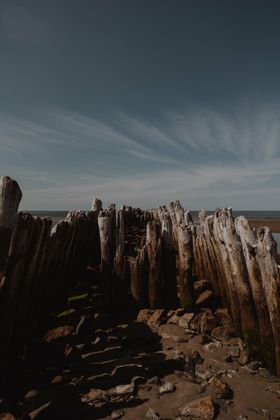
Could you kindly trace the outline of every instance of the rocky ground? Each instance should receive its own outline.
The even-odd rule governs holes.
[[[210,310],[212,295],[205,280],[200,280],[196,285],[198,312],[186,314],[184,310],[169,311],[163,310],[141,310],[136,319],[111,320],[94,309],[93,302],[96,297],[91,289],[80,289],[70,296],[64,312],[54,315],[50,330],[26,352],[24,360],[14,367],[14,371],[2,384],[0,402],[0,419],[116,419],[121,418],[129,420],[146,419],[248,419],[280,419],[280,393],[279,380],[268,372],[259,362],[248,360],[242,341],[235,336],[231,319],[225,309]]]

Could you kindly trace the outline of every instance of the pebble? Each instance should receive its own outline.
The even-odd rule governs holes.
[[[171,393],[175,391],[175,387],[171,382],[167,382],[161,386],[158,391],[159,395],[162,395],[167,393]]]
[[[149,418],[155,420],[160,420],[160,415],[159,417],[158,413],[156,413],[154,409],[150,408],[149,408],[145,415],[146,418]]]

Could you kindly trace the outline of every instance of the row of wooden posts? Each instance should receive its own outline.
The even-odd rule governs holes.
[[[21,352],[40,331],[51,313],[58,309],[64,297],[86,273],[87,267],[92,267],[100,272],[101,284],[101,309],[106,312],[142,308],[173,308],[182,307],[189,311],[195,311],[195,304],[193,284],[194,277],[208,279],[212,286],[214,294],[223,307],[228,307],[239,335],[243,338],[251,355],[260,354],[270,368],[280,372],[280,280],[276,244],[268,228],[252,230],[244,217],[233,218],[231,209],[222,209],[209,216],[200,211],[198,227],[194,224],[190,212],[184,210],[179,201],[154,210],[146,211],[124,206],[118,211],[113,204],[103,211],[101,200],[94,199],[91,212],[70,212],[65,219],[54,226],[49,218],[34,217],[27,213],[17,212],[22,195],[18,184],[7,176],[1,179],[0,190],[0,334],[1,338],[0,357],[0,367],[4,368],[15,355]]]

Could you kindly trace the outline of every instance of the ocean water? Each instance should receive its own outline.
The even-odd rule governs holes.
[[[235,217],[242,215],[249,219],[280,219],[280,211],[248,211],[236,210],[232,212]],[[30,211],[34,216],[45,217],[50,217],[52,220],[54,225],[65,218],[69,211],[51,211],[43,210],[41,211]],[[278,244],[278,248],[280,251],[280,233],[272,233],[275,239]],[[194,221],[197,222],[198,218],[198,211],[191,211]],[[207,214],[212,214],[214,211],[208,211]]]

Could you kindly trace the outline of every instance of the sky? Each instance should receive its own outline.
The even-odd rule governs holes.
[[[280,209],[280,1],[273,0],[0,0],[0,175],[7,175],[17,180],[23,191],[22,209],[47,210],[89,209],[94,196],[101,198],[105,205],[112,202],[150,208],[178,199],[189,209],[212,209],[225,206],[246,210]]]

